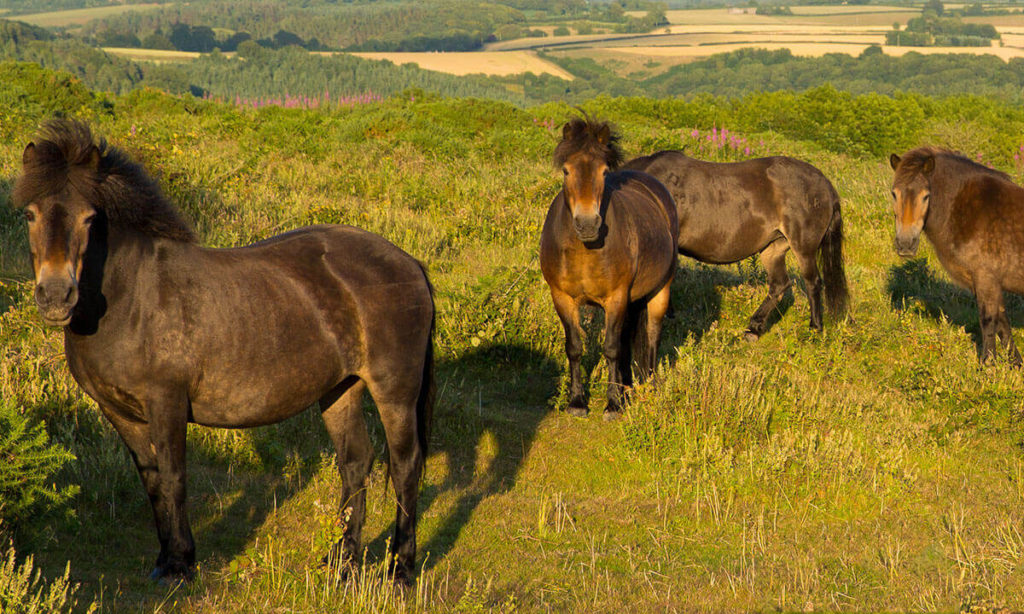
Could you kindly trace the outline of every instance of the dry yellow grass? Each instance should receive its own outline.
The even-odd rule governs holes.
[[[526,51],[511,51],[505,52],[484,51],[480,52],[393,52],[389,53],[361,52],[351,54],[359,57],[378,60],[387,60],[399,65],[409,63],[417,64],[420,68],[457,75],[484,74],[501,76],[531,72],[537,74],[545,73],[571,80],[574,76],[552,63],[538,58],[534,53]]]
[[[104,47],[103,50],[111,54],[137,61],[166,62],[192,61],[202,55],[198,52],[189,52],[173,50],[165,50],[115,47]],[[233,53],[227,53],[224,55],[233,55]]]
[[[793,16],[777,16],[757,15],[752,12],[744,13],[730,13],[730,9],[712,9],[667,11],[666,16],[674,32],[678,26],[692,26],[719,25],[729,27],[759,25],[788,28],[795,25],[816,26],[876,26],[890,27],[894,21],[905,23],[909,18],[919,16],[921,11],[894,7],[844,7],[830,6],[826,7],[795,7]]]
[[[91,8],[37,13],[17,16],[17,20],[43,27],[61,27],[81,25],[92,20],[131,11],[152,9],[161,5],[155,4],[137,4],[123,5],[122,4]]]

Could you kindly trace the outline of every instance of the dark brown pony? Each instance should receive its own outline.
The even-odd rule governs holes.
[[[333,550],[339,561],[349,561],[357,554],[365,512],[365,482],[374,456],[360,403],[366,389],[374,397],[386,433],[391,474],[398,501],[392,560],[396,581],[410,582],[414,571],[417,500],[432,412],[434,307],[430,285],[420,263],[381,237],[345,225],[302,228],[241,249],[200,248],[193,232],[142,167],[101,139],[95,141],[87,124],[60,120],[49,122],[23,152],[23,170],[12,197],[27,219],[35,278],[35,300],[44,322],[64,327],[66,356],[72,375],[115,428],[131,452],[152,505],[160,546],[153,577],[190,577],[196,552],[186,512],[185,446],[187,422],[217,427],[250,427],[281,421],[318,402],[336,450],[343,483],[341,505],[352,512],[345,533]]]
[[[792,248],[804,280],[809,303],[811,328],[821,331],[823,322],[821,299],[823,285],[831,316],[840,317],[847,310],[848,292],[842,253],[842,219],[838,195],[831,183],[818,169],[802,161],[787,157],[770,157],[731,163],[713,163],[690,158],[680,151],[662,151],[629,161],[624,167],[649,173],[661,181],[675,199],[679,224],[678,248],[680,253],[708,263],[721,264],[736,262],[758,253],[769,280],[768,295],[750,319],[745,335],[748,340],[756,340],[766,331],[768,318],[792,283],[786,269],[785,255]]]
[[[565,332],[570,378],[568,413],[582,417],[588,411],[579,369],[583,348],[579,309],[584,303],[602,307],[605,314],[603,353],[608,365],[607,405],[604,416],[609,420],[621,415],[623,388],[632,384],[631,368],[635,359],[640,381],[654,369],[662,321],[669,302],[670,286],[676,266],[676,238],[678,226],[671,196],[660,183],[647,174],[631,171],[616,171],[622,159],[615,135],[607,123],[586,119],[573,119],[564,126],[562,138],[555,151],[554,161],[564,174],[563,190],[552,201],[543,227],[540,245],[540,264]]]
[[[995,355],[997,334],[1012,364],[1019,366],[1023,360],[1013,340],[1010,324],[1005,311],[1003,291],[1024,293],[1024,189],[1013,183],[1008,175],[977,163],[950,151],[923,146],[901,156],[890,155],[890,163],[895,172],[892,187],[895,221],[894,247],[899,255],[908,258],[916,254],[922,230],[935,249],[940,261],[953,280],[974,292],[978,304],[982,337],[981,359],[984,363]]]

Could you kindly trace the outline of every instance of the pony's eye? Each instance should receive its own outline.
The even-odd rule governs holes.
[[[922,199],[923,203],[927,204],[929,202],[930,198],[930,194],[925,194]]]
[[[564,176],[566,176],[570,173],[569,172],[567,168],[563,168],[562,171]]]
[[[91,225],[94,220],[96,216],[96,214],[94,213],[89,215],[82,220],[82,224],[86,226]]]
[[[897,196],[894,190],[892,190],[891,193],[893,199],[896,200],[897,198]]]
[[[30,210],[25,210],[24,212],[24,216],[26,220],[30,223],[35,221],[36,217],[36,215],[34,211]]]

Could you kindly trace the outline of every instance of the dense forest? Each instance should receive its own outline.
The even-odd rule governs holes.
[[[83,27],[80,34],[88,40],[104,45],[116,41],[118,46],[137,46],[209,52],[214,47],[231,52],[245,38],[268,42],[264,46],[285,46],[274,40],[283,36],[291,43],[314,49],[389,51],[466,51],[480,48],[486,41],[545,35],[545,31],[527,28],[527,11],[532,22],[557,23],[573,20],[581,28],[592,28],[596,25],[624,32],[644,32],[666,23],[663,4],[642,0],[590,3],[577,0],[543,3],[521,2],[484,2],[464,0],[434,0],[427,2],[387,1],[339,4],[323,0],[297,3],[280,0],[247,0],[240,2],[224,2],[220,0],[201,0],[144,11],[131,11],[94,20]],[[183,26],[197,30],[194,35],[176,40],[169,34]],[[626,10],[648,10],[649,14],[639,17],[626,15]],[[206,48],[192,39],[202,36]]]

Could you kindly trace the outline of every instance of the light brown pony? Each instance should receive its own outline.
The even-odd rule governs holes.
[[[609,368],[605,419],[614,419],[622,413],[623,388],[632,384],[631,368],[636,360],[638,380],[644,380],[654,368],[663,319],[669,303],[670,286],[676,267],[676,246],[678,227],[673,199],[659,182],[645,173],[616,170],[623,158],[609,124],[588,119],[573,119],[564,126],[562,138],[554,153],[554,161],[564,174],[563,190],[552,201],[543,227],[540,245],[540,265],[565,332],[570,378],[569,414],[583,416],[588,410],[579,370],[583,347],[579,310],[584,303],[602,307],[605,314],[603,353]]]
[[[1011,327],[1005,311],[1003,290],[1024,293],[1024,189],[1013,183],[1008,175],[977,163],[950,151],[924,146],[901,156],[891,154],[890,163],[895,172],[892,187],[895,222],[894,248],[901,257],[910,258],[916,254],[922,230],[933,245],[941,263],[955,282],[971,290],[978,303],[982,336],[981,359],[984,363],[995,355],[997,335],[1012,364],[1020,366],[1021,356],[1013,340]]]

